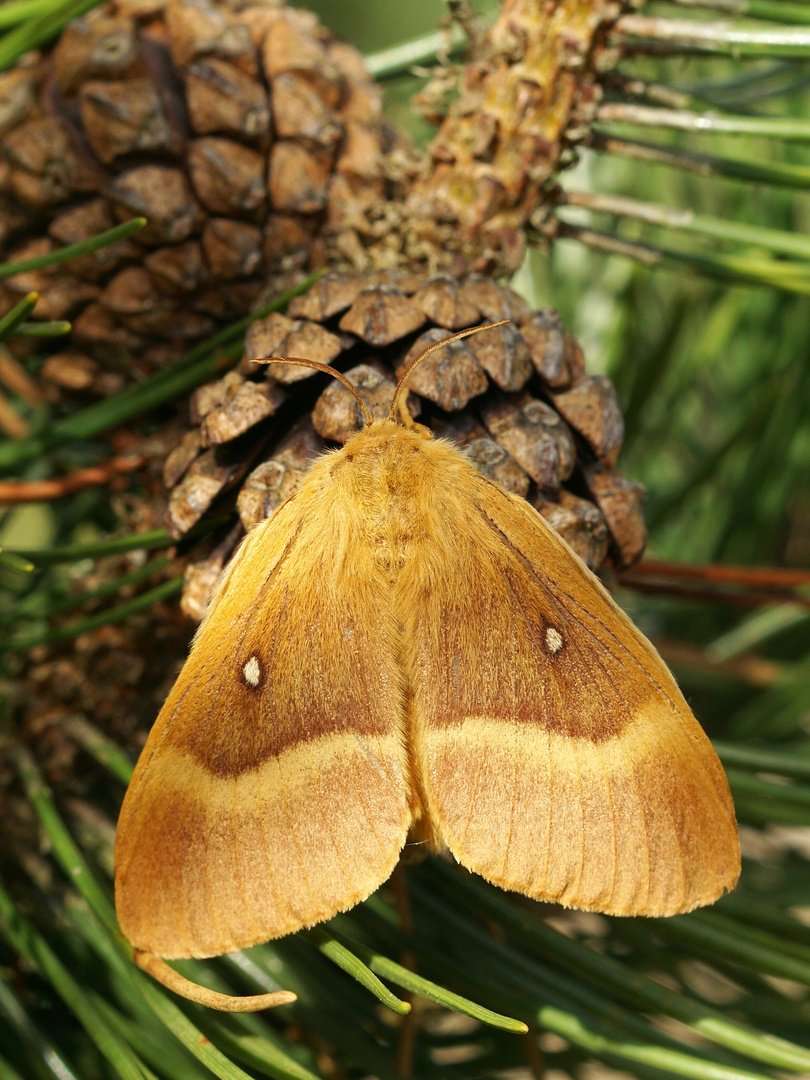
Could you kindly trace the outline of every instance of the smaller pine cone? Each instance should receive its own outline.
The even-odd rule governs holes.
[[[344,442],[362,426],[363,418],[353,397],[337,380],[323,385],[323,376],[305,368],[252,365],[250,357],[303,356],[336,366],[358,387],[374,418],[388,415],[398,376],[421,349],[463,327],[506,318],[510,323],[438,349],[415,370],[409,382],[408,408],[420,421],[461,447],[480,471],[508,490],[528,499],[590,567],[626,567],[639,558],[644,548],[643,487],[615,471],[624,428],[614,389],[607,376],[587,374],[581,349],[552,310],[532,312],[514,291],[475,274],[462,281],[445,276],[429,279],[398,271],[363,275],[332,271],[289,306],[288,313],[254,321],[248,332],[245,355],[238,369],[194,392],[189,410],[194,425],[166,461],[165,477],[170,492],[166,523],[178,539],[214,505],[235,506],[241,527],[188,569],[184,608],[192,617],[201,618],[214,585],[241,532],[252,528],[299,488],[314,457],[329,446]]]

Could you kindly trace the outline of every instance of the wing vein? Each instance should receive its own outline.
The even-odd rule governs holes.
[[[638,669],[673,708],[677,708],[675,703],[662,685],[653,676],[648,669],[621,641],[617,636],[585,607],[563,589],[558,589],[571,603],[575,607],[589,619],[594,622],[607,633],[620,650],[630,658]],[[585,631],[606,651],[610,651],[604,642],[585,625],[580,623]],[[549,589],[554,588],[550,584]]]
[[[243,863],[240,852],[242,847],[237,826],[238,779],[233,779],[232,784],[232,798],[230,823],[233,846],[233,853],[238,889],[238,893],[242,903],[242,918],[250,921],[250,928],[251,936],[255,936],[256,931],[253,919],[249,917],[252,909],[247,893]]]
[[[643,823],[647,865],[646,882],[646,891],[643,904],[638,905],[639,909],[647,908],[652,887],[652,863],[651,848],[648,819],[643,798],[642,798],[638,776],[634,768],[629,771],[635,791],[637,802],[640,808]]]
[[[618,848],[616,812],[613,796],[609,769],[605,759],[604,746],[599,746],[598,750],[600,763],[602,768],[607,796],[606,803],[610,809],[612,838],[612,857],[610,881],[607,898],[607,905],[612,904],[615,891],[618,865]]]
[[[257,785],[254,792],[255,805],[258,829],[261,841],[261,846],[267,871],[267,881],[273,897],[273,907],[279,918],[281,914],[281,895],[278,888],[268,845],[264,822],[266,812],[261,803],[261,794]]]
[[[287,788],[284,776],[280,758],[275,758],[279,780],[279,789],[288,825],[288,834],[298,862],[302,881],[309,897],[308,910],[317,909],[313,889],[307,872],[296,832],[294,816],[290,811]],[[311,923],[312,919],[307,921]]]
[[[675,704],[666,690],[653,676],[645,665],[622,642],[611,630],[597,619],[557,582],[541,577],[530,561],[512,542],[495,521],[478,505],[478,511],[490,527],[530,574],[551,597],[561,595],[580,611],[597,623],[610,637],[618,650],[630,657],[636,666],[655,687],[664,698],[675,708]],[[484,478],[487,483],[513,508],[511,501],[506,493]],[[602,648],[606,648],[605,643],[596,635],[589,631],[591,637],[600,644]]]

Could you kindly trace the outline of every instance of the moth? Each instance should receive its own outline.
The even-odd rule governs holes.
[[[116,843],[116,907],[123,934],[138,950],[168,958],[214,956],[307,928],[364,900],[391,875],[407,839],[421,840],[503,889],[563,905],[619,915],[667,916],[713,902],[738,880],[740,857],[733,805],[721,763],[662,660],[593,575],[529,503],[480,475],[456,447],[413,422],[402,407],[408,375],[430,352],[481,327],[453,335],[428,347],[402,376],[388,418],[375,421],[344,375],[309,360],[286,360],[330,372],[353,392],[365,414],[365,428],[314,463],[301,489],[248,535],[228,569],[138,762],[121,810]]]

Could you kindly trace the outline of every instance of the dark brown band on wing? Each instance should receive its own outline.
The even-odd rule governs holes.
[[[393,664],[395,632],[384,582],[377,568],[359,565],[348,573],[354,587],[343,587],[343,573],[330,574],[327,560],[309,558],[296,531],[257,594],[253,582],[260,545],[233,574],[201,632],[164,708],[169,716],[159,743],[189,755],[215,777],[234,777],[255,769],[292,747],[328,736],[349,733],[359,738],[391,734],[402,712],[402,679]]]
[[[660,696],[660,688],[644,672],[638,657],[617,647],[615,628],[618,612],[593,589],[589,596],[593,610],[585,610],[554,590],[542,571],[542,561],[549,561],[549,573],[562,580],[584,573],[572,554],[547,535],[540,517],[535,526],[507,502],[503,522],[498,508],[477,504],[479,527],[459,529],[453,544],[455,584],[438,588],[417,565],[408,567],[409,596],[417,596],[421,614],[413,616],[405,635],[414,648],[410,675],[420,714],[429,728],[456,727],[472,716],[536,727],[538,731],[599,744],[619,739],[643,705]]]

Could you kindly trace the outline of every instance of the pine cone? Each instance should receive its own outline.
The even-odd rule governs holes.
[[[466,326],[506,318],[509,324],[454,343],[433,354],[411,375],[408,405],[419,421],[462,446],[478,469],[510,491],[528,498],[592,569],[609,562],[623,568],[639,557],[645,543],[641,486],[622,477],[614,468],[624,429],[613,386],[605,375],[586,375],[582,351],[552,310],[532,312],[517,294],[479,274],[460,281],[445,275],[429,278],[393,271],[368,276],[332,271],[290,305],[287,315],[274,314],[253,323],[247,334],[245,356],[238,369],[194,392],[191,402],[192,427],[166,461],[165,478],[171,490],[166,521],[178,539],[218,500],[234,502],[242,527],[228,533],[206,557],[188,566],[183,605],[188,614],[201,619],[217,577],[243,531],[264,519],[300,486],[313,458],[330,445],[344,442],[363,425],[357,403],[344,387],[302,367],[259,367],[249,357],[304,356],[338,367],[357,386],[375,418],[388,414],[398,374],[424,346]]]
[[[22,274],[5,282],[0,293],[0,314],[33,288],[42,293],[35,318],[74,320],[70,346],[46,362],[44,376],[69,390],[93,387],[107,394],[125,379],[139,378],[235,318],[243,316],[268,280],[277,294],[327,260],[326,242],[340,245],[349,220],[392,193],[386,170],[396,139],[382,124],[379,94],[355,49],[331,37],[312,15],[274,0],[234,3],[189,0],[113,0],[68,26],[47,56],[32,56],[0,77],[0,243],[7,258],[26,258],[90,236],[140,214],[149,224],[133,238],[51,270]],[[98,380],[99,363],[119,376]]]

